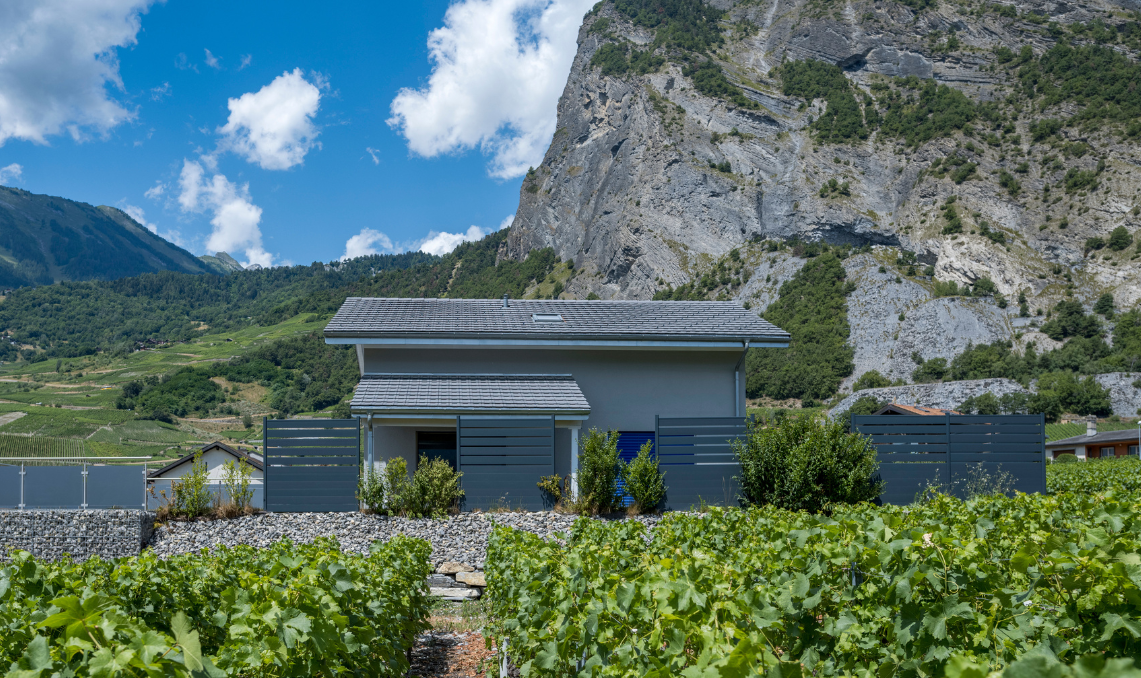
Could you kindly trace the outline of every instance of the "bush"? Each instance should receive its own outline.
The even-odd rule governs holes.
[[[409,480],[406,461],[402,458],[397,457],[388,460],[381,474],[382,478],[386,514],[391,515],[407,515],[407,509],[415,502],[412,493],[412,484]]]
[[[1064,464],[1075,463],[1079,463],[1080,461],[1075,454],[1070,453],[1066,453],[1060,455],[1054,459],[1054,463]]]
[[[216,497],[208,488],[208,468],[202,457],[202,451],[197,451],[194,456],[190,472],[181,478],[172,482],[172,489],[173,497],[172,502],[160,510],[160,520],[166,517],[180,519],[192,519],[209,514]]]
[[[852,386],[853,392],[873,388],[881,388],[891,386],[891,381],[876,370],[873,369],[866,372],[859,377]]]
[[[459,486],[463,473],[455,471],[449,463],[443,459],[438,458],[430,460],[426,457],[421,457],[418,467],[413,477],[411,494],[417,504],[411,512],[418,516],[440,518],[457,510],[465,494]]]
[[[1111,233],[1108,240],[1108,247],[1114,251],[1121,251],[1127,248],[1133,241],[1132,237],[1124,226],[1117,226]]]
[[[946,358],[933,358],[928,360],[919,362],[919,366],[912,372],[912,381],[916,383],[932,383],[941,380],[947,375],[948,369]]]
[[[591,513],[607,513],[619,508],[617,482],[619,475],[618,433],[614,430],[604,434],[593,427],[582,440],[579,455],[578,488],[579,495],[575,500],[580,511]]]
[[[621,464],[620,474],[627,492],[634,500],[634,510],[639,513],[652,512],[660,506],[665,497],[664,473],[660,470],[659,461],[656,454],[652,454],[653,442],[648,440],[640,449],[635,459],[628,464]]]
[[[228,498],[225,508],[239,515],[247,513],[251,508],[251,503],[253,495],[253,490],[251,486],[252,466],[244,460],[231,460],[224,465],[223,476],[223,482]]]
[[[741,467],[740,485],[742,506],[754,506],[770,504],[785,509],[818,512],[833,504],[872,501],[881,494],[883,483],[878,479],[875,449],[866,437],[846,432],[842,423],[819,417],[803,416],[793,419],[786,419],[774,426],[763,428],[750,421],[744,440],[734,440],[733,448]]]
[[[359,478],[358,484],[357,499],[364,504],[367,512],[375,514],[382,514],[385,510],[385,484],[383,476],[374,472],[370,469],[366,468]]]
[[[1114,298],[1112,293],[1106,292],[1099,297],[1093,308],[1094,312],[1102,315],[1108,318],[1113,316],[1114,310]]]

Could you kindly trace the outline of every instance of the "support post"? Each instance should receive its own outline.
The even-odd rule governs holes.
[[[25,464],[21,461],[20,470],[20,500],[19,507],[21,511],[25,508],[25,474],[26,476]]]
[[[143,475],[143,497],[142,508],[145,512],[148,508],[148,500],[147,496],[148,492],[148,462],[144,462],[142,471]]]
[[[578,484],[577,479],[579,467],[579,428],[581,427],[576,425],[570,428],[571,440],[571,495],[573,500],[577,501],[578,497]]]
[[[367,465],[367,474],[369,478],[373,477],[375,465],[373,414],[369,413],[367,420],[366,451]]]
[[[82,499],[81,508],[85,510],[88,506],[87,497],[87,486],[88,474],[87,463],[83,461],[81,474],[82,478]]]

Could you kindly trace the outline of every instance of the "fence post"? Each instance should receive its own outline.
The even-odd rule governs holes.
[[[25,508],[25,483],[24,481],[26,472],[25,469],[25,464],[21,461],[20,468],[20,498],[19,509],[22,510]]]
[[[948,488],[953,488],[952,467],[952,453],[950,431],[950,420],[951,416],[948,411],[945,415],[946,430],[947,460],[947,484]]]
[[[143,473],[143,493],[142,510],[146,511],[148,508],[147,492],[148,488],[148,463],[144,462],[142,471]]]
[[[86,509],[88,505],[87,498],[87,484],[88,476],[87,463],[83,461],[81,474],[82,478],[82,499],[81,508]]]
[[[268,499],[269,483],[268,472],[270,465],[268,457],[268,417],[263,415],[263,443],[262,447],[263,467],[263,511],[267,510],[269,504]]]

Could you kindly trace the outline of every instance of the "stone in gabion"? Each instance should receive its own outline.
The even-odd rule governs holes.
[[[0,560],[7,560],[11,550],[28,551],[40,559],[55,560],[66,556],[76,560],[83,560],[95,556],[107,559],[137,555],[153,533],[155,513],[138,510],[28,510],[24,511],[0,511]]]

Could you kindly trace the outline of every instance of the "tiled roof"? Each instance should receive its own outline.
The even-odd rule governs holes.
[[[885,406],[875,414],[888,414],[897,409],[900,413],[921,415],[928,416],[942,416],[948,414],[952,414],[957,415],[962,413],[954,410],[947,410],[931,407],[915,405],[906,405],[894,403]]]
[[[788,341],[788,334],[735,302],[528,300],[511,300],[505,309],[502,300],[361,298],[348,298],[325,329],[325,337],[439,338],[584,339],[683,341]],[[538,314],[558,314],[562,321],[542,322],[533,318]]]
[[[570,413],[589,414],[591,407],[571,375],[499,375],[369,374],[362,377],[350,405],[352,410],[391,413],[498,412]]]
[[[1051,447],[1074,445],[1082,445],[1117,442],[1138,441],[1138,432],[1136,428],[1129,429],[1104,432],[1091,435],[1084,434],[1063,439],[1047,441],[1046,446]]]

